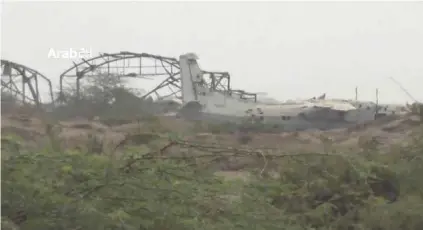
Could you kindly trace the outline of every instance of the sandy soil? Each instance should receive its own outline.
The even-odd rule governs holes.
[[[107,125],[95,120],[90,120],[78,118],[72,120],[53,122],[40,115],[29,114],[19,111],[21,113],[2,114],[1,125],[2,134],[12,134],[17,135],[28,141],[38,143],[49,134],[62,141],[63,147],[70,148],[85,145],[94,137],[101,141],[108,148],[112,148],[123,140],[125,136],[147,132],[159,133],[166,139],[169,133],[178,133],[181,139],[203,143],[213,143],[226,146],[239,146],[240,134],[215,134],[204,132],[193,131],[194,124],[183,120],[169,117],[160,117],[152,121],[125,121],[118,125]],[[263,149],[277,149],[285,151],[325,151],[328,145],[342,149],[349,149],[359,147],[370,141],[378,142],[382,146],[388,146],[407,142],[415,131],[419,129],[419,117],[409,115],[402,117],[388,118],[352,128],[326,131],[311,130],[292,133],[280,133],[276,134],[260,133],[246,134],[252,138],[247,147]]]

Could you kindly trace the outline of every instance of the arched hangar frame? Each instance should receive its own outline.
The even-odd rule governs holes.
[[[7,60],[1,59],[1,88],[2,92],[9,92],[16,96],[20,96],[23,103],[34,102],[37,106],[42,103],[39,86],[43,83],[47,83],[48,88],[48,92],[51,102],[54,103],[54,99],[51,81],[46,77],[42,74],[35,70],[24,65],[13,62]],[[29,92],[26,90],[29,89]]]
[[[60,96],[64,98],[64,78],[75,78],[76,97],[80,98],[81,79],[89,75],[94,76],[101,74],[114,75],[118,77],[138,78],[141,79],[149,77],[166,76],[166,79],[162,81],[159,85],[144,95],[143,98],[155,92],[158,97],[166,97],[179,94],[181,90],[179,73],[180,75],[180,68],[178,60],[174,58],[167,57],[143,53],[138,53],[123,51],[116,53],[101,53],[97,56],[89,59],[83,59],[65,71],[60,76]],[[166,87],[167,85],[172,93],[166,96],[162,96],[157,93],[157,90]],[[150,63],[154,61],[154,65],[149,65],[146,62]],[[135,61],[136,65],[133,65]]]

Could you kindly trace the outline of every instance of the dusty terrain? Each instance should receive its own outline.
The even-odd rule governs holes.
[[[70,149],[80,147],[85,145],[94,138],[102,144],[105,149],[115,148],[120,142],[129,136],[148,133],[159,134],[161,139],[168,139],[169,134],[176,135],[182,140],[191,141],[208,144],[218,144],[222,146],[247,146],[254,149],[276,149],[286,152],[303,151],[312,151],[317,152],[326,151],[326,147],[330,145],[332,149],[354,149],[370,142],[377,143],[382,148],[407,142],[415,131],[419,129],[419,117],[410,115],[402,117],[392,117],[351,128],[338,129],[327,131],[311,130],[292,133],[280,133],[276,134],[264,133],[232,134],[228,133],[212,134],[204,123],[200,128],[195,124],[179,119],[168,117],[159,117],[147,119],[122,120],[108,124],[113,122],[101,121],[95,118],[91,120],[79,118],[63,121],[52,121],[47,115],[22,112],[18,113],[14,112],[2,113],[1,128],[3,135],[8,134],[18,135],[29,143],[39,145],[44,142],[49,135],[59,140],[63,148]],[[239,140],[241,135],[248,135],[250,140],[247,145],[241,144]]]
[[[248,175],[247,168],[256,169],[270,173],[274,172],[280,165],[274,156],[280,154],[299,154],[355,153],[360,154],[364,149],[379,148],[385,153],[395,151],[395,146],[407,144],[412,138],[414,133],[421,132],[421,123],[418,116],[391,117],[355,127],[326,131],[313,130],[289,133],[212,133],[205,124],[200,125],[170,117],[158,117],[146,119],[103,121],[96,119],[91,120],[79,118],[63,121],[54,121],[46,115],[22,112],[4,113],[1,120],[2,143],[8,135],[16,135],[23,139],[22,144],[28,147],[37,149],[51,146],[65,150],[82,150],[96,154],[111,154],[117,156],[128,153],[127,148],[133,147],[138,152],[144,149],[145,152],[164,153],[168,155],[191,156],[207,155],[196,161],[220,175],[230,179],[235,178],[244,178]],[[176,144],[170,147],[166,147],[171,141],[171,137],[177,137],[178,141],[186,144]],[[239,141],[244,137],[249,137],[247,142]],[[166,153],[160,150],[165,147]]]

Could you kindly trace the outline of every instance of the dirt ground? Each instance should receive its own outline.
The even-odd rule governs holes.
[[[54,121],[45,115],[22,112],[18,113],[12,113],[2,114],[1,123],[2,144],[7,135],[19,136],[23,140],[20,144],[37,149],[52,145],[52,143],[58,143],[61,150],[84,149],[96,154],[111,154],[115,156],[126,154],[125,147],[135,147],[136,151],[144,149],[148,152],[154,151],[167,145],[171,136],[177,136],[180,141],[188,143],[193,143],[201,147],[174,146],[167,149],[165,154],[182,156],[193,155],[212,154],[213,157],[201,158],[205,163],[196,160],[196,164],[200,164],[212,170],[218,175],[228,179],[240,179],[244,180],[250,176],[249,170],[255,168],[265,169],[266,173],[278,175],[277,171],[278,165],[277,161],[264,162],[264,157],[254,154],[248,153],[248,151],[267,151],[268,157],[274,154],[323,153],[333,152],[340,153],[359,153],[371,144],[387,153],[395,151],[392,146],[405,144],[412,140],[414,134],[423,132],[422,124],[418,116],[391,117],[350,128],[346,128],[327,131],[311,130],[292,133],[260,133],[234,134],[226,133],[218,134],[212,133],[206,129],[199,129],[198,125],[180,119],[169,117],[157,117],[151,120],[124,120],[109,122],[101,122],[97,119],[90,120],[81,118],[63,121]],[[230,155],[239,149],[248,149],[244,155]],[[220,153],[230,154],[213,161],[214,153]],[[201,146],[218,146],[214,152],[209,149],[202,149]],[[239,139],[246,136],[250,139],[248,143],[242,143]],[[152,145],[151,139],[156,140]]]
[[[2,114],[1,121],[1,129],[2,135],[10,134],[17,135],[30,143],[40,145],[49,135],[61,141],[62,147],[67,148],[73,148],[85,145],[94,137],[98,140],[107,148],[113,148],[128,136],[143,133],[158,133],[164,138],[168,138],[169,133],[176,134],[183,140],[234,147],[241,145],[239,141],[241,134],[213,134],[205,130],[194,130],[194,124],[180,119],[169,117],[158,117],[153,120],[142,121],[132,120],[121,121],[117,124],[106,124],[95,119],[91,120],[79,118],[65,121],[53,121],[46,116],[30,114],[21,111],[12,113]],[[241,135],[248,135],[252,140],[246,145],[250,148],[263,149],[276,149],[288,152],[299,151],[312,151],[316,152],[325,151],[328,146],[338,149],[354,149],[362,146],[369,142],[377,142],[379,146],[386,147],[396,144],[405,144],[416,131],[421,130],[418,116],[407,115],[409,116],[387,118],[351,128],[346,128],[327,131],[311,130],[292,133],[250,133]]]

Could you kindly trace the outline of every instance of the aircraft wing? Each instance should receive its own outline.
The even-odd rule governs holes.
[[[323,108],[335,110],[340,111],[347,111],[356,110],[357,108],[351,104],[350,103],[332,102],[327,101],[325,102],[314,103],[313,107],[316,108]]]

